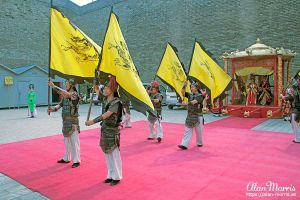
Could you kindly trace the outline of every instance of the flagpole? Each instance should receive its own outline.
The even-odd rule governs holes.
[[[49,52],[48,67],[48,81],[50,81],[50,71],[51,55],[51,9],[53,5],[53,0],[51,0],[50,3],[50,11],[49,20],[50,18],[49,25]],[[50,106],[50,87],[48,84],[48,109]],[[50,115],[50,112],[48,112],[48,115]]]
[[[106,29],[103,42],[102,43],[102,47],[101,47],[102,49],[99,57],[99,61],[96,69],[95,70],[95,74],[93,86],[91,95],[90,100],[88,111],[87,118],[87,122],[90,118],[91,111],[92,105],[92,101],[93,101],[92,97],[95,90],[94,89],[95,85],[98,84],[98,80],[100,72],[100,66],[102,58],[102,52],[103,48],[106,35],[108,28],[108,27],[110,23],[111,14],[113,13],[113,7],[112,5],[111,10],[109,16],[109,18]]]
[[[95,91],[94,87],[97,85],[98,85],[98,80],[99,72],[98,68],[99,70],[99,63],[96,70],[95,68],[95,77],[93,85],[92,92],[89,94],[91,94],[90,99],[88,111],[87,117],[87,121],[88,121],[90,117],[91,111],[93,100],[93,95]]]

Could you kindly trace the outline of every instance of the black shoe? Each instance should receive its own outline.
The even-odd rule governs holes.
[[[73,163],[72,168],[77,168],[80,164],[81,163]]]
[[[182,145],[178,145],[179,148],[183,150],[187,150],[187,147],[186,147]]]
[[[59,160],[58,159],[57,163],[69,163],[71,161],[66,161],[63,159]]]
[[[295,141],[295,140],[292,141],[295,143],[300,143],[300,142]]]
[[[121,181],[119,180],[113,180],[110,182],[110,186],[112,186],[116,185]]]
[[[147,140],[154,140],[154,138],[152,138],[148,137]]]
[[[109,178],[105,180],[104,179],[103,183],[109,183],[113,181],[113,179],[109,179]]]
[[[162,140],[162,138],[158,137],[157,140],[159,144]]]
[[[203,147],[203,145],[201,144],[196,145],[199,147]]]

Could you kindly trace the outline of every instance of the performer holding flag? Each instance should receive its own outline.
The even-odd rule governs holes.
[[[192,137],[193,130],[195,127],[196,135],[196,142],[198,147],[202,147],[203,145],[202,135],[203,133],[203,121],[204,121],[202,113],[202,109],[203,95],[199,92],[198,88],[198,84],[196,82],[192,83],[191,88],[192,93],[188,93],[186,92],[187,80],[182,90],[182,95],[188,98],[188,102],[183,102],[182,104],[187,106],[188,114],[187,112],[187,117],[185,123],[185,130],[183,138],[181,144],[177,146],[185,151],[188,148],[190,141]]]
[[[187,77],[182,63],[179,58],[177,54],[177,49],[170,43],[166,43],[166,47],[159,66],[157,70],[156,75],[162,81],[176,92],[181,101],[186,101],[187,99],[181,94],[181,90]],[[148,91],[148,93],[151,93],[150,96],[157,113],[159,113],[158,117],[161,117],[161,110],[162,96],[159,91],[159,84],[156,80],[151,83],[151,91]],[[160,121],[155,119],[153,116],[149,116],[148,119],[151,133],[148,139],[151,140],[157,137],[158,142],[161,142],[163,135],[162,127]],[[155,122],[157,125],[157,131],[155,129]],[[190,87],[185,88],[189,91]],[[157,136],[156,133],[157,132]]]
[[[149,114],[148,117],[150,132],[150,136],[149,134],[148,140],[152,140],[156,138],[159,144],[162,140],[163,136],[163,131],[162,126],[160,121],[162,117],[162,103],[163,97],[159,89],[159,83],[156,81],[152,81],[150,87],[147,91],[149,95],[155,109],[157,113],[157,116],[154,116]]]
[[[293,141],[295,143],[296,143],[300,144],[300,129],[299,125],[300,121],[300,69],[294,77],[294,80],[292,84],[291,83],[293,90],[288,93],[284,96],[282,94],[280,95],[282,99],[286,101],[290,101],[292,106],[291,121],[292,130],[293,130],[295,137]]]
[[[122,165],[120,153],[120,134],[119,127],[122,115],[122,102],[127,101],[131,101],[134,109],[144,114],[149,113],[155,114],[154,108],[148,95],[141,81],[137,70],[130,55],[129,51],[119,25],[118,18],[115,13],[111,11],[108,25],[102,47],[100,64],[98,68],[100,71],[99,77],[101,82],[102,81],[109,78],[109,84],[104,87],[104,94],[108,100],[102,115],[92,120],[87,119],[86,124],[88,126],[98,122],[102,122],[100,145],[105,154],[107,166],[107,178],[103,183],[110,183],[111,186],[118,184],[122,178]],[[117,93],[119,97],[116,96]]]
[[[88,120],[85,124],[88,126],[101,122],[101,131],[100,146],[105,155],[106,162],[107,166],[107,178],[103,183],[110,183],[111,186],[118,184],[122,178],[122,164],[120,152],[120,133],[119,126],[122,120],[122,104],[118,96],[117,89],[118,85],[115,79],[115,77],[111,77],[109,83],[105,85],[104,90],[105,101],[104,108],[102,113],[103,114],[92,120]],[[96,92],[100,92],[96,89],[95,90]]]
[[[63,97],[59,104],[53,108],[51,107],[48,108],[48,113],[55,112],[62,108],[62,114],[63,126],[62,131],[64,136],[65,152],[64,157],[56,162],[60,163],[69,163],[71,159],[71,153],[73,158],[73,163],[72,168],[75,168],[79,166],[81,161],[80,156],[80,146],[79,135],[80,131],[79,124],[79,118],[78,120],[79,115],[78,111],[79,107],[79,97],[76,89],[74,79],[69,79],[66,83],[66,91],[54,85],[53,81],[49,81],[48,85],[56,89],[59,94],[63,96]]]
[[[211,55],[199,42],[195,41],[194,47],[189,70],[188,76],[192,79],[196,80],[202,83],[210,90],[212,104],[214,100],[221,95],[231,81],[231,77],[223,70],[211,56]],[[186,83],[182,93],[189,98],[188,103],[183,103],[188,105],[188,115],[185,123],[186,127],[184,135],[182,142],[178,147],[184,150],[188,148],[189,143],[192,136],[192,130],[195,126],[196,131],[197,145],[202,148],[203,144],[202,138],[203,128],[203,123],[202,108],[203,96],[199,93],[197,84],[195,82],[191,87],[192,93],[185,93]]]
[[[81,162],[80,153],[79,130],[78,108],[79,110],[79,96],[76,89],[75,84],[86,81],[92,81],[94,76],[94,70],[99,64],[99,56],[101,49],[98,45],[87,36],[64,15],[60,11],[53,7],[50,8],[49,53],[49,72],[48,95],[48,114],[55,112],[62,108],[62,113],[63,127],[62,131],[64,136],[65,152],[64,157],[57,163],[69,163],[71,159],[71,153],[73,158],[73,163],[72,167],[75,168],[79,166]],[[54,108],[50,106],[50,87],[52,87],[59,90],[59,94],[63,96],[61,102],[56,106]],[[54,85],[50,79],[50,75],[53,79],[55,75],[62,77],[68,80],[66,83],[66,91]],[[76,52],[72,50],[76,48]]]

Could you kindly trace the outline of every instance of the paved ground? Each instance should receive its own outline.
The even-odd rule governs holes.
[[[51,113],[50,117],[46,112],[46,107],[38,107],[38,118],[27,118],[27,109],[22,109],[0,110],[0,126],[1,130],[0,135],[0,144],[2,144],[30,139],[54,135],[61,133],[61,112]],[[186,115],[186,110],[171,110],[164,108],[162,121],[167,122],[180,123],[184,123]],[[97,128],[97,125],[87,127],[83,124],[85,123],[88,109],[88,104],[80,105],[80,126],[81,130],[92,129]],[[142,114],[132,110],[132,121],[147,120],[147,118]],[[99,115],[101,110],[101,106],[92,106],[91,119]],[[221,119],[220,117],[215,117],[210,114],[205,117],[206,122],[209,122]]]
[[[261,124],[260,124],[252,129],[252,130],[263,131],[267,131],[280,132],[290,134],[292,134],[292,129],[289,121],[284,121],[281,119],[270,119],[265,122]]]
[[[49,116],[46,112],[46,107],[40,107],[38,110],[38,118],[27,118],[27,109],[22,109],[0,110],[0,145],[3,144],[37,138],[60,134],[61,132],[61,112],[53,113]],[[47,199],[47,198],[27,188],[6,176],[0,173],[0,199]],[[288,134],[292,132],[289,122],[286,122],[280,119],[271,119],[253,128],[255,130],[260,131],[258,130],[281,132]],[[184,123],[186,115],[186,110],[170,110],[164,107],[163,114],[163,122]],[[86,127],[84,124],[87,115],[88,105],[81,105],[80,110],[80,125],[82,130],[97,128],[97,125]],[[132,110],[132,121],[146,120],[145,116]],[[204,116],[206,124],[223,118],[224,117],[216,117],[211,114],[207,114]],[[100,114],[101,107],[93,105],[91,119]]]

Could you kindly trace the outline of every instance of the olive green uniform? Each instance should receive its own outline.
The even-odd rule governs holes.
[[[294,94],[288,94],[288,95],[284,97],[284,99],[292,102],[292,108],[291,121],[292,129],[295,135],[295,142],[300,142],[300,129],[299,125],[300,117],[300,89],[298,88],[297,87],[293,93]]]
[[[188,110],[187,117],[185,122],[185,126],[186,126],[184,135],[181,144],[183,146],[188,147],[190,143],[191,137],[192,139],[193,128],[195,128],[196,134],[196,141],[197,145],[203,145],[202,137],[203,131],[203,121],[202,108],[203,96],[199,93],[194,94],[190,93],[185,93],[185,97],[189,98],[188,99],[188,103],[187,110]],[[197,103],[193,105],[190,101],[197,100]]]
[[[157,113],[157,117],[149,114],[148,117],[150,132],[149,138],[163,138],[163,131],[162,126],[160,122],[162,111],[162,104],[163,96],[159,93],[155,94],[150,94],[150,98]],[[152,101],[156,99],[160,100],[159,101],[158,103],[154,103],[156,102]]]
[[[122,115],[122,106],[121,102],[119,98],[115,98],[109,102],[106,101],[103,113],[109,111],[113,113],[111,116],[106,119],[102,120],[101,127],[101,131],[100,146],[105,155],[108,173],[107,174],[107,179],[120,180],[122,179],[122,163],[120,153],[120,131],[119,126],[121,121]],[[95,121],[96,120],[97,118],[93,120]]]
[[[79,135],[80,131],[79,122],[79,118],[78,120],[79,115],[78,111],[79,107],[79,97],[77,92],[71,92],[71,97],[69,98],[62,98],[61,102],[56,106],[54,110],[56,111],[62,108],[62,114],[63,126],[62,130],[64,137],[65,150],[65,154],[63,160],[68,161],[72,160],[71,159],[71,155],[72,153],[74,163],[79,163],[81,162],[80,153],[80,146]]]

